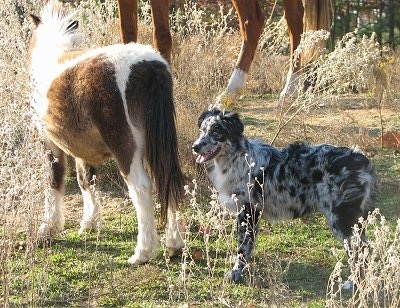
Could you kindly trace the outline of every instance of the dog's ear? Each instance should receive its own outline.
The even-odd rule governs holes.
[[[198,126],[200,129],[202,122],[203,122],[205,118],[209,117],[211,115],[211,111],[205,111],[199,116],[198,121]]]
[[[241,120],[240,119],[239,114],[234,112],[225,112],[221,118],[225,124],[229,132],[231,138],[234,140],[238,139],[242,135],[244,130],[244,126]]]

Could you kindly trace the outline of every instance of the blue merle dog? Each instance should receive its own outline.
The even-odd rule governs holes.
[[[324,144],[320,145],[309,145],[303,142],[294,143],[280,150],[262,141],[249,139],[243,133],[244,127],[237,113],[219,110],[215,108],[200,115],[198,122],[201,134],[192,147],[193,152],[198,156],[196,162],[205,165],[209,177],[219,194],[219,201],[237,215],[238,241],[238,252],[236,262],[232,270],[227,273],[227,277],[235,282],[240,282],[243,278],[243,270],[251,258],[257,232],[257,225],[261,217],[270,220],[294,219],[316,211],[323,213],[332,232],[339,241],[350,240],[353,226],[358,223],[360,217],[366,217],[374,207],[377,184],[377,176],[373,164],[367,157],[353,149]]]

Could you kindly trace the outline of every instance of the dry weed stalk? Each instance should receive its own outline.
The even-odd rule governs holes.
[[[285,127],[302,112],[306,113],[315,108],[340,104],[341,96],[351,93],[359,92],[363,93],[374,90],[374,85],[375,73],[379,66],[381,60],[382,49],[377,45],[374,35],[370,37],[363,36],[359,38],[356,31],[344,36],[336,45],[333,51],[329,53],[323,50],[320,50],[321,55],[314,61],[306,65],[299,77],[296,91],[294,96],[284,98],[278,102],[279,106],[279,122],[276,133],[271,143],[274,142],[284,127]],[[302,50],[315,45],[322,40],[327,40],[329,33],[324,30],[306,32],[303,36],[302,40],[296,52],[296,57],[295,61],[298,61]],[[305,89],[305,85],[310,85]]]
[[[400,303],[400,291],[398,287],[400,283],[400,219],[397,220],[397,225],[393,228],[377,208],[366,220],[360,219],[361,227],[354,226],[354,235],[351,240],[355,248],[352,249],[347,262],[349,268],[353,269],[349,279],[356,283],[350,297],[341,289],[345,283],[342,278],[347,271],[342,258],[339,259],[330,277],[327,289],[327,297],[326,301],[327,307],[399,307]],[[356,244],[361,243],[361,237],[362,231],[366,231],[369,236],[369,247],[364,247]]]

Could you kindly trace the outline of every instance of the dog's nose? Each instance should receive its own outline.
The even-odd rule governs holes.
[[[192,146],[192,151],[196,153],[197,153],[199,152],[201,148],[201,144],[199,143],[194,143]]]

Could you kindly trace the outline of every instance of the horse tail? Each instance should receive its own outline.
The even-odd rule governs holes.
[[[310,0],[306,1],[303,1],[304,5],[303,32],[304,34],[306,31],[325,30],[329,31],[331,26],[333,13],[333,6],[331,0]],[[319,50],[325,47],[327,43],[323,40],[320,40],[319,43],[310,48],[302,52],[301,59],[301,63],[303,67],[308,63],[316,59],[319,55]]]
[[[185,179],[180,166],[178,148],[176,125],[176,117],[173,99],[173,87],[171,74],[166,63],[158,61],[145,61],[149,78],[147,100],[144,111],[145,122],[146,156],[158,195],[158,200],[161,204],[161,215],[163,223],[167,221],[167,211],[169,206],[177,206],[183,200]]]

